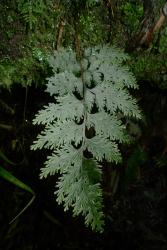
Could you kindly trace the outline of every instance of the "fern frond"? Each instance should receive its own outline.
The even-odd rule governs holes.
[[[70,72],[76,72],[74,73],[80,72],[80,66],[76,59],[76,57],[75,53],[71,50],[60,49],[59,51],[55,51],[53,56],[50,57],[49,62],[54,72],[55,73],[67,71]]]
[[[54,150],[51,156],[48,156],[47,160],[45,163],[45,167],[41,169],[41,170],[40,178],[45,178],[49,175],[53,175],[56,173],[61,172],[59,173],[64,173],[70,170],[74,164],[78,164],[82,159],[82,155],[80,150],[78,148],[78,150],[71,146],[65,146],[65,145],[60,149]]]
[[[33,121],[33,124],[44,124],[44,125],[52,123],[54,120],[58,120],[63,121],[67,119],[75,119],[79,121],[83,116],[84,112],[84,108],[83,103],[82,103],[72,95],[69,94],[62,97],[58,97],[57,100],[58,103],[57,104],[51,103],[42,110],[37,114]]]
[[[95,230],[102,231],[104,223],[102,196],[102,190],[100,186],[101,178],[102,174],[101,167],[104,161],[119,163],[122,159],[118,144],[129,142],[129,138],[126,132],[126,128],[121,117],[127,117],[140,118],[141,116],[136,100],[131,96],[128,90],[130,88],[138,88],[134,77],[122,63],[127,57],[124,53],[114,48],[107,46],[90,48],[85,51],[85,56],[81,62],[83,68],[81,69],[72,50],[65,50],[57,51],[50,61],[52,68],[53,66],[54,75],[48,79],[47,91],[56,98],[56,104],[51,103],[38,113],[33,121],[34,124],[43,124],[45,127],[32,146],[33,150],[44,148],[50,149],[54,152],[48,157],[45,165],[41,170],[40,178],[42,178],[59,173],[60,175],[56,188],[57,201],[59,204],[63,203],[65,211],[72,207],[74,215],[82,214],[85,218],[86,225],[90,225]]]
[[[103,45],[105,46],[97,46],[93,48],[89,48],[85,50],[85,56],[88,57],[92,67],[94,63],[98,62],[97,61],[101,64],[102,64],[105,62],[106,64],[121,65],[123,61],[126,61],[129,57],[129,56],[119,49],[113,46],[112,47],[108,45]]]
[[[118,148],[118,145],[114,142],[104,138],[100,136],[95,136],[91,139],[86,138],[86,149],[93,154],[93,157],[99,161],[101,161],[105,159],[109,162],[114,162],[116,163],[121,162],[121,156],[120,152]]]
[[[34,146],[33,144],[32,149],[36,150],[37,148],[42,149],[42,148],[55,149],[65,144],[71,144],[73,141],[75,146],[76,146],[82,141],[83,137],[82,130],[83,132],[83,125],[77,125],[74,121],[68,120],[66,120],[62,122],[60,121],[56,122],[47,126],[43,132],[39,135],[38,136],[36,141],[34,141]]]
[[[92,229],[95,230],[102,231],[104,222],[103,221],[104,214],[101,212],[102,208],[102,192],[100,186],[95,182],[93,178],[89,178],[87,171],[82,170],[87,169],[87,165],[89,165],[90,169],[89,171],[95,173],[92,168],[96,169],[97,165],[93,161],[85,159],[81,159],[83,160],[74,165],[72,169],[68,172],[64,174],[59,178],[59,183],[58,181],[57,186],[58,190],[54,193],[58,196],[57,201],[59,204],[64,203],[64,207],[65,211],[72,207],[73,207],[73,214],[76,215],[82,214],[85,218],[86,225],[91,224]],[[98,182],[100,179],[98,177]]]
[[[120,111],[126,116],[130,116],[140,119],[141,117],[141,113],[139,109],[138,110],[137,102],[129,93],[126,89],[120,88],[119,88],[113,84],[111,89],[111,82],[110,84],[106,84],[106,82],[105,82],[91,90],[94,94],[96,97],[96,103],[100,110],[102,110],[106,107],[108,111],[112,114],[117,113],[115,112]]]
[[[97,135],[103,136],[104,138],[108,138],[111,140],[116,140],[122,143],[123,142],[129,142],[129,138],[127,134],[126,135],[125,125],[122,124],[121,120],[118,120],[117,116],[107,114],[104,111],[93,114],[88,114],[87,117],[87,127],[89,128],[94,127],[95,130]]]
[[[67,71],[56,74],[48,79],[47,92],[51,93],[49,94],[51,95],[55,95],[55,93],[60,95],[64,95],[69,93],[71,94],[76,91],[82,96],[83,85],[81,79],[76,77],[72,72],[68,72]]]

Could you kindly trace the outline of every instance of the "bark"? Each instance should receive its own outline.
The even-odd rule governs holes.
[[[57,35],[56,44],[56,50],[60,50],[58,49],[61,47],[61,43],[63,34],[66,21],[64,17],[60,22]]]
[[[153,39],[153,34],[159,30],[162,26],[164,23],[167,16],[167,4],[166,2],[161,11],[161,14],[158,20],[155,22],[156,17],[155,16],[155,2],[152,0],[143,0],[143,4],[144,12],[143,18],[140,26],[140,30],[131,40],[128,46],[128,51],[132,51],[136,49],[141,47],[146,48],[148,48],[151,43]]]

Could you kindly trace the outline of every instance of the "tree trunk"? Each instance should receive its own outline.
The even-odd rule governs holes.
[[[157,22],[155,24],[155,18],[156,20],[155,13],[156,1],[152,0],[143,0],[143,4],[144,12],[143,18],[140,27],[140,31],[133,37],[129,43],[131,45],[128,45],[128,51],[132,51],[136,49],[142,47],[147,49],[152,41],[154,32],[158,31],[161,28],[165,21],[167,14],[167,3],[165,3],[165,4],[161,11],[161,14]]]

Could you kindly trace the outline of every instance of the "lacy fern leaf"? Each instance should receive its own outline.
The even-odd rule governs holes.
[[[72,207],[74,215],[82,214],[85,218],[86,225],[91,225],[93,230],[102,231],[103,229],[104,221],[102,195],[102,190],[100,186],[102,172],[101,167],[103,161],[113,162],[117,163],[121,161],[121,154],[119,150],[118,143],[126,143],[130,141],[121,117],[125,116],[137,118],[141,117],[136,101],[130,94],[128,88],[137,88],[136,82],[134,77],[122,63],[127,57],[125,54],[113,47],[105,46],[86,49],[84,59],[78,64],[75,54],[70,50],[64,50],[56,52],[54,56],[50,59],[50,63],[53,68],[54,75],[48,79],[47,91],[56,98],[56,103],[51,103],[38,113],[33,121],[34,124],[42,124],[46,126],[32,146],[33,150],[44,148],[50,149],[54,152],[47,159],[44,166],[41,170],[40,178],[45,178],[50,175],[60,174],[56,187],[57,202],[64,205],[65,211]]]

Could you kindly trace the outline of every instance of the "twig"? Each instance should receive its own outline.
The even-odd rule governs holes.
[[[57,35],[56,44],[56,50],[60,50],[59,49],[61,46],[61,42],[63,34],[64,29],[66,22],[65,18],[64,18],[60,21]]]
[[[21,211],[21,212],[18,212],[20,213],[16,215],[9,223],[10,224],[11,224],[19,217],[23,214],[24,211],[25,213],[25,211],[33,202],[36,196],[34,194],[32,198],[28,203]]]

